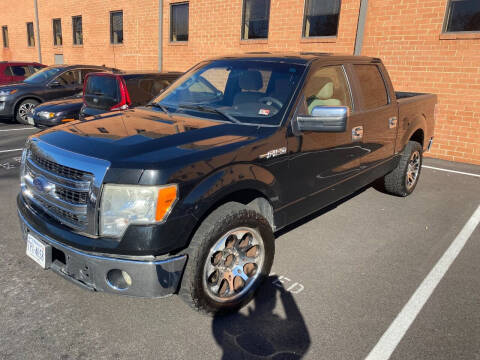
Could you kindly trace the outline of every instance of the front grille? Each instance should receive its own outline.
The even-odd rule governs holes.
[[[82,180],[89,176],[93,174],[79,170],[69,167],[58,164],[39,155],[36,151],[32,150],[30,153],[30,158],[40,167],[56,175],[66,178],[74,180]]]
[[[76,191],[60,187],[57,187],[55,190],[56,195],[61,199],[64,201],[69,202],[76,204],[87,204],[88,194],[88,192],[86,192]]]
[[[88,230],[88,207],[90,188],[94,177],[91,173],[60,164],[52,160],[49,156],[42,153],[35,149],[31,149],[27,155],[23,176],[22,185],[25,194],[35,207],[40,209],[50,217],[63,224],[77,230],[84,231]],[[93,204],[93,210],[96,204]]]
[[[67,225],[77,224],[81,224],[82,222],[77,215],[74,214],[66,210],[62,209],[50,204],[47,202],[41,199],[37,199],[38,203],[42,206],[39,206],[44,209],[42,210],[47,210],[47,213],[54,216],[58,216],[66,220],[67,221]]]

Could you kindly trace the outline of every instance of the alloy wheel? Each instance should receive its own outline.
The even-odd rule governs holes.
[[[253,285],[260,274],[265,260],[265,252],[263,240],[257,230],[246,227],[242,227],[231,230],[220,238],[213,246],[210,250],[204,265],[203,286],[209,296],[216,301],[221,302],[233,301],[245,295]]]

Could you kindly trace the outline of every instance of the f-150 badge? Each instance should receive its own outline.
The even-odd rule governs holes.
[[[281,148],[275,149],[268,152],[259,156],[260,159],[268,159],[279,156],[285,154],[286,154],[287,150],[286,146]]]

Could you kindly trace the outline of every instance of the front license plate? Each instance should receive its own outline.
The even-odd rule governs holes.
[[[46,258],[47,258],[46,254],[47,246],[33,236],[29,234],[27,236],[27,243],[26,254],[41,266],[45,269],[46,267]]]
[[[31,125],[34,125],[34,121],[33,117],[29,116],[27,116],[27,123]]]

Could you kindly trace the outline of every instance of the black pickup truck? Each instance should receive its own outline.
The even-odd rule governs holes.
[[[177,292],[195,308],[210,313],[234,310],[248,302],[271,268],[274,255],[274,232],[348,195],[380,178],[384,179],[385,189],[396,196],[407,196],[414,190],[420,175],[423,153],[432,145],[436,95],[395,92],[386,70],[380,59],[310,53],[282,54],[254,54],[219,58],[202,62],[181,77],[148,106],[120,112],[104,114],[84,122],[73,122],[33,135],[27,142],[22,156],[21,191],[18,197],[18,210],[28,255],[41,265],[88,289],[141,297],[160,297]]]

